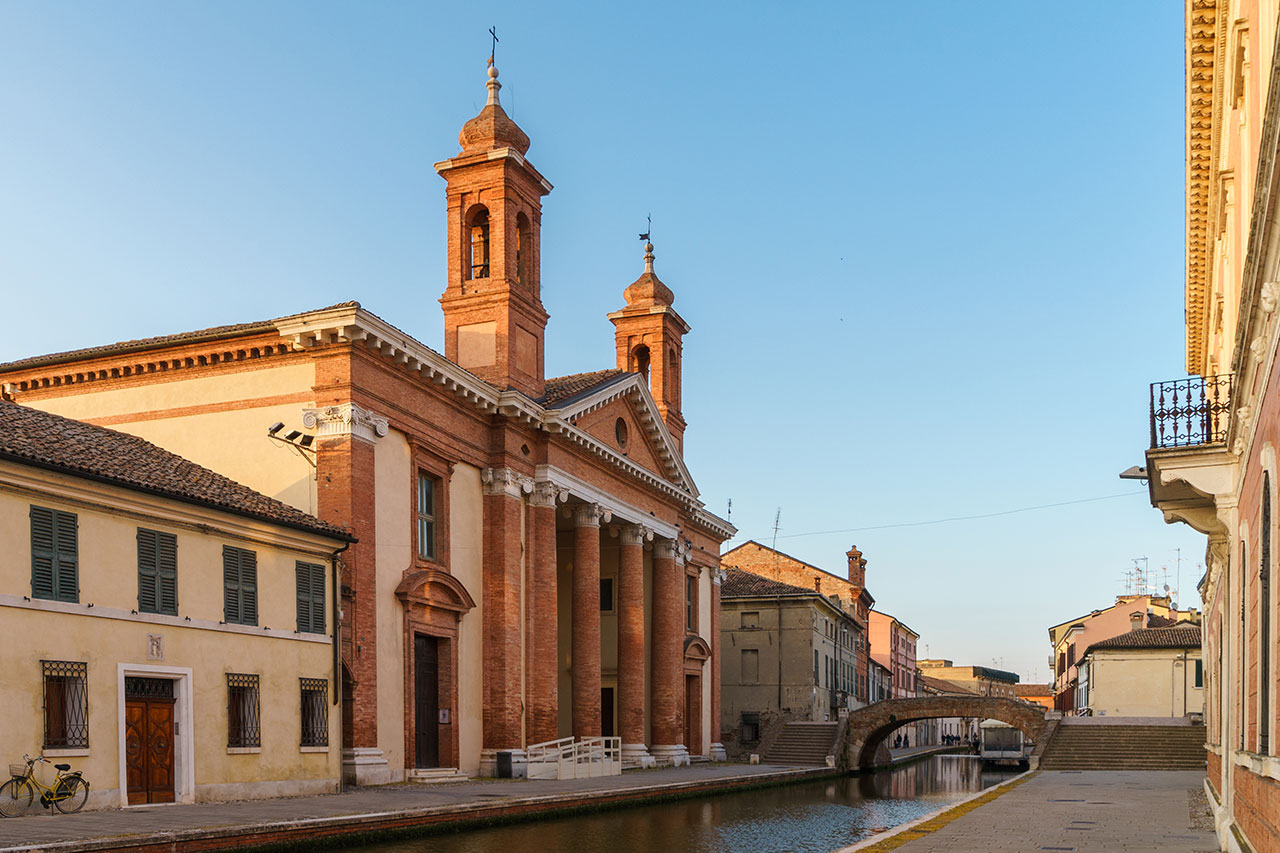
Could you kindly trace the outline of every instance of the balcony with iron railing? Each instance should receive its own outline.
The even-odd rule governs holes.
[[[1232,384],[1232,374],[1203,377],[1199,376],[1152,383],[1150,387],[1150,449],[1193,447],[1204,445],[1221,444],[1226,443]]]
[[[1150,440],[1145,469],[1135,469],[1136,477],[1127,471],[1122,477],[1147,480],[1151,503],[1164,514],[1166,521],[1183,521],[1202,533],[1213,534],[1220,530],[1222,522],[1217,516],[1217,499],[1232,492],[1236,475],[1235,458],[1227,447],[1232,405],[1233,376],[1224,374],[1156,382],[1150,385]]]

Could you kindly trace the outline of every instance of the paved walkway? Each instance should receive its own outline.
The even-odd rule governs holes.
[[[903,853],[986,853],[990,851],[1157,851],[1161,853],[1199,853],[1219,850],[1213,830],[1192,828],[1192,806],[1202,787],[1204,775],[1198,771],[1042,771],[982,805],[962,804],[885,839],[871,839],[847,849],[872,853],[899,848]]]
[[[796,780],[835,773],[827,768],[802,768],[764,765],[704,764],[690,767],[626,771],[622,776],[561,781],[491,780],[432,785],[409,783],[328,795],[221,803],[172,805],[51,815],[34,805],[28,816],[0,820],[0,851],[35,848],[66,851],[119,849],[150,843],[172,844],[179,847],[219,839],[226,844],[267,843],[285,835],[291,840],[493,817],[628,799],[643,799]]]

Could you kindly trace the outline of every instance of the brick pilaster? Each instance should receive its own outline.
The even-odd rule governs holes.
[[[652,673],[653,679],[651,732],[655,755],[666,752],[655,747],[675,747],[683,744],[684,734],[683,714],[684,694],[683,653],[684,629],[684,580],[683,567],[677,564],[678,544],[671,540],[658,540],[655,545],[653,560],[653,604]]]
[[[624,762],[646,764],[652,761],[644,747],[645,667],[645,627],[643,561],[643,542],[650,532],[639,525],[625,525],[620,532],[620,556],[618,602],[618,703],[619,731],[624,752]]]
[[[520,478],[508,469],[487,469],[484,475],[483,629],[485,645],[485,665],[483,671],[483,750],[509,750],[523,748],[521,676],[523,672],[521,641],[522,633],[520,602],[522,567],[521,517],[523,512],[521,489],[528,478]]]
[[[711,756],[713,760],[723,760],[727,758],[721,740],[721,644],[720,640],[721,612],[721,589],[722,573],[718,566],[711,570],[710,639],[712,654],[710,665],[711,691]]]
[[[575,529],[572,600],[572,731],[575,737],[600,737],[602,730],[601,677],[600,588],[600,507],[595,504],[581,504],[575,508],[574,519]]]
[[[533,543],[532,566],[532,623],[533,664],[531,669],[532,693],[529,742],[536,743],[557,739],[559,735],[558,688],[558,606],[557,583],[556,488],[548,483],[537,483],[530,499]]]

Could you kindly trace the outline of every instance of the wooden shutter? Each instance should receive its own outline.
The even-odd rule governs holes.
[[[176,535],[167,533],[156,533],[158,604],[160,612],[177,616],[176,577]]]
[[[223,554],[224,582],[224,622],[231,624],[237,624],[241,622],[240,592],[240,562],[237,549],[224,545]]]
[[[55,568],[55,580],[57,588],[57,599],[61,601],[78,602],[78,522],[76,514],[54,511],[55,526],[54,533],[57,556]]]
[[[298,562],[296,568],[298,631],[310,633],[325,633],[325,579],[323,566]]]
[[[159,612],[159,585],[157,561],[157,532],[140,528],[137,531],[138,565],[138,608],[140,612],[153,613]]]
[[[56,559],[54,540],[54,510],[32,506],[30,511],[32,559],[32,597],[39,599],[55,599],[55,575],[54,566]]]
[[[296,582],[297,628],[298,632],[311,632],[311,604],[310,583],[311,579],[310,566],[299,561],[296,565]]]
[[[253,625],[258,625],[257,578],[256,552],[238,549],[240,556],[240,564],[241,620],[242,624]]]
[[[309,566],[311,577],[310,589],[311,597],[311,632],[323,634],[326,626],[325,612],[325,575],[323,566],[314,564]]]

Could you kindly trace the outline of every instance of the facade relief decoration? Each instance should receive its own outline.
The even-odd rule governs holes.
[[[533,494],[535,484],[532,477],[520,474],[512,469],[505,468],[487,468],[482,474],[482,486],[484,495],[496,495],[501,494],[518,499],[524,496]]]
[[[349,436],[372,442],[388,434],[389,426],[387,419],[353,403],[344,404],[316,409],[303,409],[302,420],[304,427],[316,430],[319,437]]]

